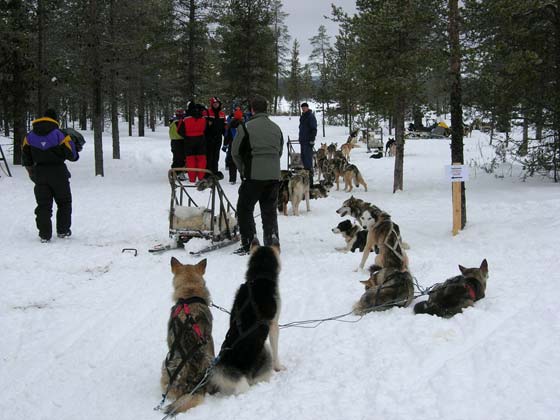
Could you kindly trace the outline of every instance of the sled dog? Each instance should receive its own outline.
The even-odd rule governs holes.
[[[164,409],[166,413],[176,413],[185,411],[202,403],[208,389],[204,386],[192,395],[190,394],[203,378],[214,357],[214,345],[212,337],[212,315],[209,309],[210,295],[203,277],[206,267],[206,258],[195,265],[182,265],[174,256],[171,260],[171,267],[173,275],[173,300],[175,304],[172,308],[168,323],[167,338],[169,352],[163,363],[161,375],[161,385],[164,392],[175,401]]]
[[[348,161],[350,160],[350,156],[351,150],[356,146],[352,143],[346,143],[341,146],[340,150],[342,153],[345,159]]]
[[[332,143],[327,146],[327,157],[330,161],[331,160],[334,158],[337,147],[336,143]]]
[[[463,309],[472,306],[477,301],[485,297],[485,292],[488,276],[488,265],[485,258],[479,267],[471,268],[466,268],[459,265],[461,275],[448,279],[443,284],[436,284],[428,294],[428,300],[417,303],[414,307],[414,313],[419,314],[424,313],[447,318],[451,317],[458,313],[461,313]]]
[[[352,131],[347,139],[346,144],[354,144],[357,142],[357,138],[359,131],[360,130],[355,130],[353,131]]]
[[[353,186],[353,182],[357,188],[359,185],[363,185],[367,193],[367,184],[363,178],[359,170],[354,164],[349,164],[344,167],[343,173],[343,178],[345,185],[344,191],[352,192]]]
[[[305,198],[306,204],[306,208],[309,213],[310,209],[310,194],[309,175],[307,170],[300,170],[291,176],[288,186],[289,192],[289,198],[292,205],[292,210],[294,215],[299,216],[299,205],[303,198]]]
[[[292,172],[288,170],[281,170],[281,176],[279,185],[278,196],[278,204],[277,202],[278,212],[282,213],[287,216],[288,214],[288,203],[290,200],[289,185],[289,181],[292,175]]]
[[[392,157],[396,155],[396,142],[394,138],[389,138],[385,146],[385,156],[387,156]]]
[[[256,238],[251,245],[246,280],[239,288],[236,293],[230,317],[230,326],[221,348],[219,360],[216,365],[212,375],[211,382],[221,392],[228,394],[238,394],[246,391],[250,385],[267,380],[271,377],[273,368],[276,372],[283,369],[279,361],[278,354],[280,299],[278,284],[278,278],[280,270],[280,248],[276,239],[272,246],[260,246]],[[270,348],[265,342],[269,336]]]
[[[382,268],[376,265],[370,266],[370,276],[368,280],[360,282],[365,285],[365,291],[359,300],[354,304],[353,309],[354,314],[359,315],[363,315],[368,312],[388,309],[392,307],[406,307],[411,303],[414,297],[414,290],[412,277],[408,271],[404,271],[394,268]]]
[[[313,199],[325,198],[328,197],[329,189],[329,185],[324,181],[322,181],[317,184],[315,184],[311,187],[310,188],[310,198]]]
[[[373,212],[377,213],[382,211],[378,207],[353,196],[345,200],[340,208],[336,212],[342,217],[349,215],[353,217],[358,223],[362,224],[361,218],[365,211],[369,209]]]
[[[364,225],[368,227],[367,241],[359,267],[359,269],[363,269],[371,250],[376,247],[380,250],[375,259],[375,264],[383,268],[395,268],[402,271],[408,270],[408,259],[401,239],[399,226],[391,220],[391,216],[387,213],[378,209],[372,210],[371,208],[365,210],[362,215],[361,219],[363,224],[364,215],[373,218]]]
[[[358,225],[354,225],[350,220],[345,220],[341,222],[331,231],[336,234],[341,234],[346,242],[346,246],[343,248],[334,248],[338,251],[345,252],[353,252],[357,249],[361,252],[363,252],[367,237],[367,230],[362,229],[362,227]]]

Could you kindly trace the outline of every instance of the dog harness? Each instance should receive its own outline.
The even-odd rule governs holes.
[[[476,300],[476,293],[472,285],[468,284],[465,284],[466,289],[469,295],[469,296],[473,301]]]
[[[164,363],[169,379],[167,390],[163,395],[163,399],[160,406],[164,403],[168,393],[172,385],[183,368],[199,348],[206,344],[206,341],[202,334],[200,327],[195,321],[192,315],[189,305],[196,303],[208,305],[207,301],[200,297],[197,296],[186,299],[179,299],[176,304],[172,307],[171,311],[170,328],[173,333],[173,341]],[[191,348],[185,349],[181,340],[189,326],[198,338],[197,342]],[[169,365],[176,356],[180,357],[180,362],[172,373]],[[186,316],[184,321],[178,317],[182,311]]]
[[[191,324],[193,330],[200,340],[204,340],[203,339],[202,333],[199,325],[196,322],[195,323],[190,311],[189,304],[196,303],[201,303],[206,305],[207,303],[203,298],[197,297],[193,297],[186,299],[179,299],[177,303],[173,308],[171,318],[176,319],[182,311],[187,317],[188,322]]]

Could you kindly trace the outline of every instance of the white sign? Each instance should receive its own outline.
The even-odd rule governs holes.
[[[445,170],[446,168],[446,175],[448,180],[452,182],[463,182],[469,180],[469,173],[468,166],[464,165],[446,165]]]

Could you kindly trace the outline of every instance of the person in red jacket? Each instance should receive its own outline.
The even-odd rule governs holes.
[[[178,133],[185,138],[185,145],[184,147],[186,159],[186,168],[206,169],[207,162],[206,155],[206,146],[205,133],[207,126],[207,120],[203,117],[204,106],[190,102],[187,114],[188,116],[182,120],[177,129]],[[188,171],[189,182],[195,182],[197,178],[200,180],[204,178],[205,173],[196,171]]]

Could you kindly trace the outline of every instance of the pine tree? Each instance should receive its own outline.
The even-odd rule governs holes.
[[[364,103],[381,112],[389,112],[393,117],[396,133],[396,151],[393,191],[402,190],[404,186],[403,182],[405,114],[407,109],[419,102],[418,96],[434,71],[446,61],[443,48],[445,35],[442,14],[446,10],[442,0],[429,0],[422,2],[415,2],[411,0],[359,0],[356,4],[358,12],[351,20],[338,15],[342,20],[351,24],[351,40],[356,40],[355,53],[352,57]]]
[[[315,70],[319,77],[318,80],[318,86],[315,93],[316,99],[321,103],[322,117],[323,137],[325,137],[325,104],[329,104],[333,97],[332,88],[332,83],[331,74],[332,70],[330,65],[333,52],[330,43],[330,38],[327,33],[325,25],[321,25],[318,30],[318,34],[311,38],[310,42],[313,48],[309,58],[312,63]]]
[[[299,56],[300,54],[299,47],[299,43],[297,39],[295,39],[291,50],[290,69],[288,77],[286,81],[287,89],[287,98],[290,102],[291,113],[297,114],[298,112],[300,102],[303,95],[303,86],[302,69]]]
[[[273,107],[273,112],[275,115],[278,111],[278,103],[280,96],[280,80],[287,75],[286,66],[287,58],[286,58],[289,52],[288,44],[291,38],[288,32],[288,29],[285,23],[285,18],[289,15],[282,11],[282,0],[273,0],[273,24],[272,24],[274,35],[275,72],[275,87]]]
[[[273,99],[275,88],[275,49],[274,33],[272,28],[273,20],[273,0],[230,0],[225,2],[226,7],[222,7],[221,14],[219,20],[220,25],[216,30],[216,54],[220,64],[219,79],[226,99],[237,99],[247,100],[253,95],[260,94],[269,99]]]

